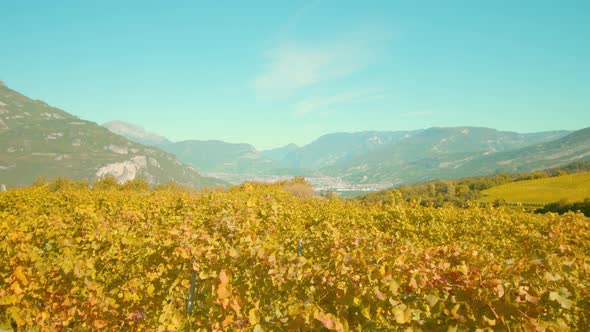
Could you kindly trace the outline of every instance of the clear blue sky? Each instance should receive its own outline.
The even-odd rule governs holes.
[[[135,123],[173,139],[216,139],[253,144],[260,149],[292,143],[305,144],[325,133],[342,131],[418,129],[433,126],[474,125],[521,132],[561,129],[579,129],[590,125],[590,1],[307,1],[91,1],[1,0],[0,5],[0,79],[15,90],[97,123],[118,119]]]

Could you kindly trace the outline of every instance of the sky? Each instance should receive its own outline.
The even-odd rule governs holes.
[[[576,130],[590,125],[590,1],[342,1],[319,0],[313,1],[158,1],[0,0],[0,79],[10,87],[34,99],[39,99],[84,119],[100,123],[115,120],[131,122],[176,141],[188,139],[212,139],[251,144],[262,150],[292,143],[303,145],[326,133],[374,130],[409,130],[438,126],[479,126],[521,132],[567,129]]]

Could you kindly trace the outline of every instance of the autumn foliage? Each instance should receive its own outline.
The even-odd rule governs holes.
[[[248,183],[225,192],[197,193],[167,190],[97,190],[68,186],[56,191],[43,186],[0,192],[0,328],[14,323],[26,330],[37,326],[42,330],[187,330],[195,331],[226,330],[263,331],[326,329],[340,331],[451,330],[583,330],[590,325],[590,220],[578,213],[539,215],[487,206],[433,208],[407,203],[394,193],[387,204],[294,195],[284,187],[301,189],[301,183],[268,185]],[[193,303],[189,304],[191,279],[195,280]]]

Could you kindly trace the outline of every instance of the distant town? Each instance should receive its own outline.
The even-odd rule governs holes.
[[[378,191],[390,188],[396,185],[397,183],[390,182],[370,183],[351,183],[346,181],[339,177],[325,176],[304,177],[313,187],[318,192],[328,191],[339,192],[369,192]],[[223,173],[206,173],[204,175],[225,180],[233,184],[240,184],[245,181],[263,182],[268,183],[286,180],[293,178],[291,175],[263,175],[245,174]]]

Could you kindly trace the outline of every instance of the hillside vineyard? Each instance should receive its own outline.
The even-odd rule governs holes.
[[[53,192],[44,186],[0,192],[0,328],[13,324],[25,330],[118,330],[263,331],[306,330],[428,331],[446,329],[453,331],[532,330],[583,330],[589,326],[590,221],[579,213],[535,215],[518,210],[484,206],[431,208],[405,202],[394,192],[390,203],[369,203],[333,198],[303,197],[289,193],[291,187],[305,184],[292,182],[267,185],[248,183],[225,192],[200,193],[173,191],[124,191],[113,189],[62,188]]]

